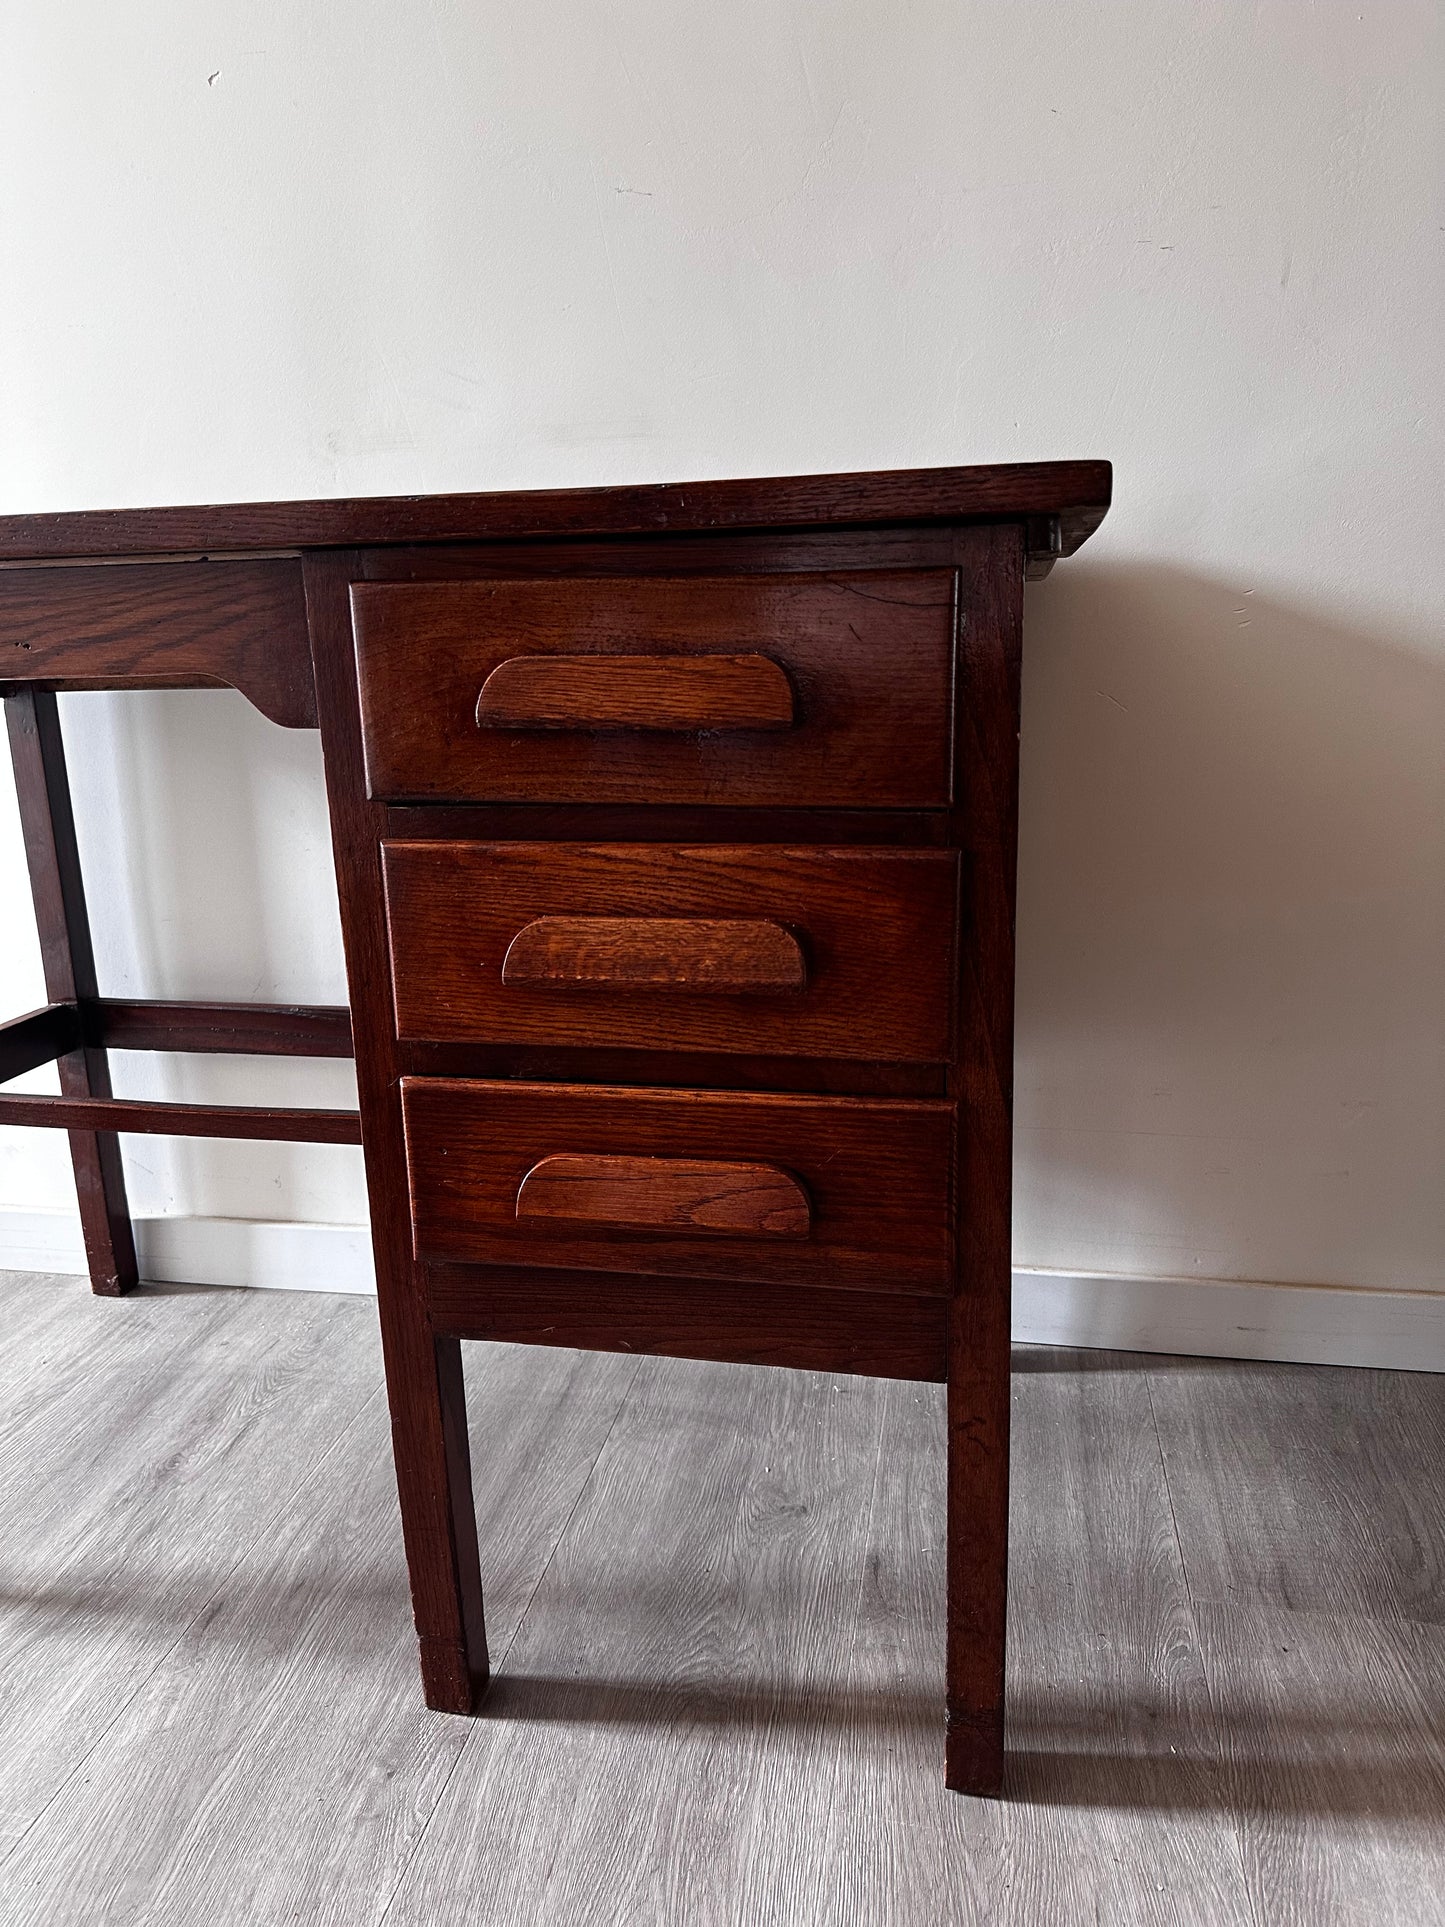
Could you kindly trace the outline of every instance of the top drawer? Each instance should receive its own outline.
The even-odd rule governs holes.
[[[950,802],[952,673],[956,619],[955,571],[918,569],[720,577],[521,579],[354,584],[351,591],[368,790],[376,799],[930,808]]]

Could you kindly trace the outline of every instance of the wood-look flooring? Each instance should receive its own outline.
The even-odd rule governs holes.
[[[0,1274],[0,1918],[3,1927],[320,1927],[858,1924],[1248,1923],[1253,1927],[1442,1922],[1445,1905],[1445,1380],[1422,1376],[1092,1353],[1016,1354],[1009,1795],[995,1804],[946,1795],[941,1784],[943,1410],[938,1388],[771,1370],[475,1345],[467,1354],[494,1687],[474,1720],[430,1714],[421,1705],[390,1464],[374,1305],[351,1297],[194,1289],[94,1301],[78,1280]]]

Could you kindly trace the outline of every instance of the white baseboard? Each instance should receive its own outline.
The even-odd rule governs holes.
[[[1445,1293],[1022,1270],[1014,1274],[1013,1332],[1016,1343],[1113,1349],[1445,1372]],[[195,1217],[137,1218],[136,1237],[142,1276],[152,1281],[370,1293],[374,1286],[368,1227]],[[0,1210],[0,1269],[84,1273],[85,1263],[77,1219],[67,1212]]]
[[[1015,1271],[1012,1332],[1016,1343],[1070,1346],[1435,1372],[1445,1371],[1445,1292],[1407,1292],[1381,1289],[1184,1278]]]
[[[141,1277],[155,1283],[190,1283],[371,1294],[375,1289],[369,1226],[178,1216],[135,1218],[134,1226]],[[87,1268],[77,1216],[69,1212],[0,1210],[0,1269],[84,1274]]]

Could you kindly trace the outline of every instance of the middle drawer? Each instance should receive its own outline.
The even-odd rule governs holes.
[[[387,842],[383,859],[397,1030],[401,1039],[674,1049],[886,1061],[944,1061],[949,1051],[958,860],[953,852],[814,848],[441,842]]]

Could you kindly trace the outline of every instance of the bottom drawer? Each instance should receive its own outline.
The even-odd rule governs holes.
[[[931,1293],[947,1293],[952,1273],[951,1182],[954,1109],[949,1103],[408,1078],[402,1084],[415,1253],[426,1263],[463,1262]]]

